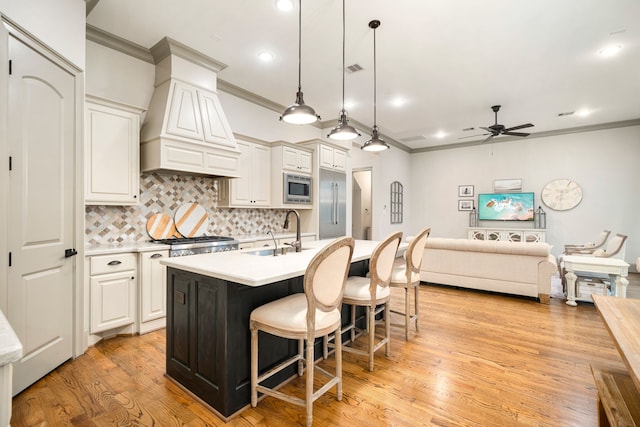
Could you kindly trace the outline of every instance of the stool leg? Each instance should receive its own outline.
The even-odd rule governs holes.
[[[405,338],[408,342],[409,338],[410,316],[410,291],[408,286],[406,286],[405,289]]]
[[[367,306],[366,308],[367,316],[367,324],[369,336],[368,342],[369,368],[370,372],[374,370],[374,350],[373,352],[375,341],[374,343],[375,335],[375,309],[371,307]]]
[[[254,329],[251,329],[251,406],[254,407],[257,405],[257,392],[258,364],[258,330]]]
[[[304,360],[302,356],[303,356],[304,352],[304,341],[305,340],[301,339],[298,342],[298,353],[300,358],[298,361],[298,375],[301,376],[303,375],[304,367]],[[307,367],[308,369],[308,364]]]
[[[307,372],[306,375],[306,391],[305,395],[306,405],[306,423],[308,427],[312,426],[313,397],[314,366],[314,348],[313,341],[311,340],[307,342],[306,355]],[[341,340],[336,340],[336,343],[340,341]],[[338,351],[336,348],[336,352]]]
[[[342,343],[341,339],[337,339],[335,343],[336,370],[336,376],[338,377],[337,390],[337,400],[340,401],[342,400],[342,392],[343,394],[342,387]],[[339,333],[340,329],[339,327],[336,333]]]
[[[390,301],[388,301],[385,305],[384,314],[385,328],[386,348],[385,353],[387,357],[390,356],[390,341],[391,330]]]
[[[414,295],[415,313],[415,324],[416,332],[420,329],[418,324],[419,320],[419,282],[415,285],[414,289],[415,297]]]
[[[351,317],[351,342],[353,343],[355,340],[356,331],[355,330],[356,308],[356,305],[351,305],[350,311]]]

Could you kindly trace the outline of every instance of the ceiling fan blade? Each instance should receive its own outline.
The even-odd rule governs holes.
[[[491,140],[495,135],[492,134],[483,141],[482,142],[483,144]]]
[[[525,137],[530,135],[529,133],[515,132],[508,132],[506,131],[501,134],[505,135],[514,136]]]
[[[504,128],[504,132],[508,132],[514,130],[522,129],[524,128],[533,127],[534,125],[530,123],[526,123],[528,124],[524,124],[517,126],[512,127],[505,129]]]

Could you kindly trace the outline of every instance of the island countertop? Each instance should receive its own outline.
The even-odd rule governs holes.
[[[324,247],[335,239],[327,239],[314,241],[304,242],[302,252],[290,252],[285,255],[271,256],[258,256],[250,254],[251,250],[221,252],[161,259],[160,263],[170,267],[203,275],[217,278],[249,286],[260,286],[295,277],[302,276],[313,257]],[[352,262],[368,259],[379,241],[356,240]],[[406,247],[407,243],[402,243],[399,251]]]

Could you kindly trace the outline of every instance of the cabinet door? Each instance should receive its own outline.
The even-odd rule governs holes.
[[[138,110],[132,111],[87,101],[86,111],[85,142],[85,162],[86,166],[85,181],[85,201],[89,204],[130,205],[138,203],[139,185],[139,147],[140,115]]]
[[[197,91],[195,87],[179,82],[175,82],[170,90],[174,91],[169,111],[166,133],[194,139],[203,140],[202,122],[201,118]]]
[[[221,114],[223,110],[218,98],[217,94],[201,90],[197,90],[202,118],[203,134],[205,142],[232,147],[236,147],[234,136],[225,118]]]
[[[304,151],[299,151],[298,154],[298,161],[299,171],[302,172],[311,174],[312,172],[312,153]]]
[[[141,260],[140,265],[140,322],[146,322],[166,317],[166,266],[160,264],[161,259],[168,257],[170,251],[149,252],[143,253],[139,256]]]
[[[342,150],[336,149],[334,149],[333,158],[333,164],[334,169],[344,171],[346,170],[347,156],[346,152]]]
[[[271,189],[270,182],[270,151],[269,147],[258,145],[254,145],[252,148],[251,188],[252,198],[252,205],[259,206],[264,206],[268,207],[270,204]]]
[[[334,162],[333,157],[333,148],[325,145],[320,145],[319,152],[319,163],[320,167],[328,168],[333,169]]]
[[[90,333],[95,333],[127,325],[134,323],[135,307],[135,270],[126,271],[94,276],[90,278],[90,291],[91,311],[90,315],[91,323]]]
[[[300,171],[299,158],[299,150],[289,147],[285,146],[283,149],[283,169],[291,170],[296,172]]]
[[[238,160],[238,172],[241,176],[230,181],[231,189],[231,204],[248,206],[251,204],[252,196],[251,192],[252,174],[251,148],[252,144],[239,140],[237,143],[237,148],[241,153]]]

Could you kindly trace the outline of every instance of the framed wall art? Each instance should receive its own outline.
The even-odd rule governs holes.
[[[474,195],[474,186],[472,185],[460,185],[458,189],[458,196],[461,197],[473,197]]]
[[[494,182],[494,192],[498,193],[503,192],[518,192],[522,191],[522,179],[495,179]]]
[[[474,206],[474,201],[471,199],[466,199],[464,200],[458,200],[458,210],[461,211],[469,211],[473,210]]]

